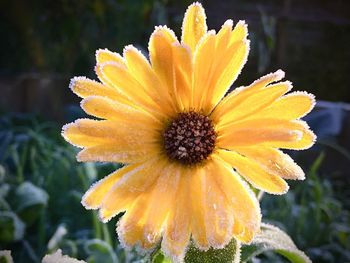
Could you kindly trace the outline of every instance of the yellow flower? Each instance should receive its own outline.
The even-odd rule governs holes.
[[[98,209],[101,220],[106,222],[118,214],[125,211],[118,224],[117,230],[121,243],[128,247],[136,245],[148,251],[161,241],[163,251],[177,261],[181,261],[191,238],[196,246],[203,249],[224,247],[233,237],[243,242],[250,242],[260,227],[261,215],[258,201],[246,181],[256,188],[272,194],[282,194],[287,192],[288,186],[284,179],[304,179],[304,172],[292,159],[277,148],[300,150],[312,147],[316,137],[301,118],[311,110],[315,103],[313,95],[302,92],[287,93],[293,87],[289,81],[280,82],[284,75],[283,71],[279,70],[263,77],[246,87],[236,88],[224,98],[226,93],[239,74],[247,59],[249,48],[247,27],[244,21],[238,22],[234,28],[231,20],[226,21],[218,33],[207,29],[205,11],[199,3],[194,3],[187,10],[183,21],[181,43],[167,26],[156,27],[149,41],[149,60],[133,46],[126,46],[122,55],[105,50],[98,50],[96,54],[97,64],[95,69],[100,82],[81,77],[73,77],[70,86],[74,93],[83,98],[81,105],[85,112],[100,119],[80,119],[63,127],[63,136],[69,142],[82,148],[77,157],[78,161],[123,162],[125,166],[94,184],[83,197],[82,204],[89,209]]]

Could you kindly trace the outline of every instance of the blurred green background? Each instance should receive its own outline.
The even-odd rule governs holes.
[[[191,1],[162,0],[130,1],[106,0],[74,1],[64,0],[51,1],[39,0],[27,1],[13,0],[0,2],[0,53],[0,249],[10,249],[16,262],[40,262],[43,255],[59,248],[66,254],[91,262],[147,262],[136,251],[126,252],[119,246],[114,230],[116,219],[107,224],[100,223],[95,213],[85,210],[80,204],[80,198],[92,183],[120,166],[109,164],[82,164],[75,161],[76,149],[64,142],[60,135],[61,124],[83,116],[77,99],[68,88],[69,80],[74,76],[87,76],[94,79],[95,49],[106,48],[120,53],[125,45],[134,44],[146,54],[149,36],[156,25],[167,24],[180,36],[183,14]],[[235,86],[247,84],[264,74],[281,68],[286,71],[287,79],[292,80],[296,89],[315,93],[318,100],[333,102],[321,103],[308,121],[319,136],[319,141],[310,151],[292,155],[308,174],[306,182],[291,183],[291,192],[279,197],[265,195],[262,200],[264,219],[281,227],[291,236],[299,248],[305,251],[314,262],[350,262],[350,195],[349,184],[350,106],[349,84],[350,80],[350,2],[345,0],[312,0],[220,1],[208,0],[201,2],[206,9],[209,28],[219,29],[226,19],[246,20],[249,26],[252,47],[248,62]],[[282,258],[266,252],[253,262],[285,262]]]

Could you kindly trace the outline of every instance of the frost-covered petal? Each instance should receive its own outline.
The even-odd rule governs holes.
[[[165,167],[157,181],[152,192],[150,197],[146,216],[144,220],[144,226],[143,233],[144,231],[144,236],[148,241],[152,243],[156,243],[160,240],[162,232],[164,227],[167,222],[166,220],[169,213],[171,209],[176,201],[176,196],[175,194],[178,188],[179,184],[180,176],[180,171],[177,166],[172,164]]]
[[[246,38],[247,34],[246,26],[244,22],[239,22],[232,31],[232,21],[227,21],[217,35],[213,31],[209,31],[201,40],[194,55],[194,67],[193,102],[193,107],[203,109],[206,114],[210,113],[215,106],[222,98],[230,87],[239,74],[246,61],[249,50],[249,42]]]
[[[137,105],[140,105],[148,111],[154,114],[161,113],[161,109],[158,105],[147,92],[143,86],[137,81],[124,64],[113,62],[107,62],[99,65],[101,73],[115,89],[119,90],[119,92]]]
[[[63,137],[70,143],[79,147],[88,147],[106,144],[116,144],[120,147],[130,148],[131,145],[138,145],[143,144],[158,143],[158,133],[144,125],[136,123],[129,123],[106,120],[78,119],[75,122],[65,125],[62,132]]]
[[[88,114],[99,118],[111,120],[124,122],[126,123],[135,122],[150,126],[155,128],[155,129],[159,128],[160,121],[147,112],[140,109],[137,109],[125,104],[120,103],[104,97],[96,96],[90,96],[81,101],[81,106],[84,111]]]
[[[194,55],[194,64],[193,83],[191,101],[191,107],[197,110],[201,110],[201,105],[209,88],[209,84],[211,77],[211,71],[213,71],[215,56],[215,45],[216,41],[215,36],[215,31],[211,30],[205,34],[202,39],[198,46]]]
[[[171,98],[164,88],[162,88],[160,81],[158,77],[155,73],[147,59],[141,52],[133,46],[130,45],[124,48],[124,56],[127,66],[129,72],[135,79],[144,89],[147,94],[156,104],[161,106],[162,111],[166,114],[170,114],[173,110],[171,107]]]
[[[242,21],[240,21],[233,30],[230,35],[230,41],[226,47],[219,41],[227,42],[224,38],[220,38],[218,34],[216,37],[216,42],[215,53],[213,54],[214,58],[209,80],[205,87],[203,87],[204,93],[201,100],[205,104],[202,104],[205,113],[209,114],[217,104],[224,96],[230,87],[237,78],[246,62],[249,51],[249,47],[250,43],[247,39],[247,25]]]
[[[252,230],[251,228],[247,227],[239,221],[237,220],[235,220],[232,231],[235,238],[241,242],[246,243],[250,243],[253,239],[257,231]]]
[[[162,251],[174,261],[177,262],[182,262],[187,248],[190,240],[191,228],[190,230],[191,214],[190,193],[189,189],[191,175],[190,170],[186,172],[182,170],[181,172],[179,185],[176,194],[176,202],[174,202],[169,214],[168,220],[164,230],[163,238],[162,243]]]
[[[98,50],[97,50],[95,55],[96,57],[96,61],[95,72],[99,79],[104,85],[112,90],[117,93],[118,93],[118,101],[120,101],[125,104],[133,104],[125,95],[115,88],[113,83],[105,77],[101,69],[101,65],[105,63],[117,63],[125,66],[125,62],[123,58],[120,54],[110,51],[107,49],[100,49]],[[95,95],[100,95],[98,94],[92,94],[88,96]]]
[[[270,105],[283,95],[289,91],[292,87],[291,82],[281,82],[269,86],[264,89],[259,90],[250,95],[249,97],[243,98],[235,103],[236,104],[231,104],[231,107],[226,109],[220,116],[213,116],[216,120],[219,126],[227,124],[232,122],[236,122],[246,118],[248,118],[260,113],[260,111]]]
[[[125,174],[111,189],[106,195],[100,207],[99,215],[102,221],[106,222],[119,213],[128,210],[131,206],[141,194],[148,192],[153,186],[167,162],[158,158],[153,158]]]
[[[189,6],[186,12],[183,20],[182,29],[182,43],[187,45],[191,50],[193,54],[199,41],[207,31],[206,18],[205,10],[200,3],[196,2]]]
[[[192,221],[191,225],[193,241],[198,247],[205,250],[211,247],[218,248],[222,248],[232,239],[232,230],[234,218],[232,206],[217,183],[215,179],[216,176],[220,176],[214,168],[216,168],[210,162],[204,167],[198,168],[192,172],[191,185]]]
[[[216,154],[213,158],[213,163],[215,171],[217,176],[215,177],[219,186],[230,203],[232,207],[233,211],[234,219],[233,227],[234,229],[236,224],[240,224],[242,228],[255,234],[260,228],[261,218],[261,214],[259,204],[255,195],[250,189],[249,187],[232,168],[219,157]],[[234,230],[234,234],[238,233]],[[248,238],[245,242],[249,242]]]
[[[143,163],[140,164],[128,165],[121,168],[107,176],[102,179],[91,186],[89,190],[86,192],[82,198],[82,203],[86,209],[98,209],[106,195],[119,180],[126,174],[133,170],[138,169],[138,167],[144,165]]]
[[[316,138],[305,122],[297,120],[298,121],[291,121],[280,119],[260,119],[256,120],[249,120],[231,124],[226,126],[220,130],[218,139],[217,140],[217,145],[222,148],[235,150],[235,147],[258,145],[270,146],[270,147],[290,149],[305,149],[311,147],[314,143]]]
[[[268,173],[263,169],[254,161],[235,152],[231,151],[219,150],[218,153],[221,158],[229,164],[244,178],[252,185],[256,188],[263,191],[273,194],[283,194],[287,192],[289,188],[288,184],[280,177],[276,175]],[[268,158],[268,156],[265,157]]]
[[[269,84],[279,81],[284,78],[285,74],[281,69],[275,72],[268,74],[255,81],[250,85],[246,87],[242,87],[234,89],[233,91],[226,96],[222,100],[216,107],[213,111],[211,115],[212,119],[217,122],[221,117],[225,113],[230,111],[233,106],[240,103],[248,98],[256,92],[260,90],[265,88]]]
[[[191,224],[192,238],[198,248],[205,250],[209,249],[209,243],[207,238],[206,229],[206,223],[204,214],[205,194],[204,188],[205,186],[203,182],[206,176],[206,169],[201,167],[201,168],[195,167],[192,172],[190,185],[191,199]]]
[[[217,183],[216,177],[221,175],[217,174],[216,166],[211,163],[208,166],[208,170],[204,179],[204,197],[205,195],[204,204],[204,216],[206,228],[206,235],[210,246],[216,248],[223,248],[228,244],[232,237],[232,230],[234,218],[233,212],[233,208],[231,204],[220,187],[222,186]]]
[[[147,207],[150,203],[150,199],[151,191],[142,193],[138,196],[130,207],[118,222],[117,225],[117,231],[120,243],[125,248],[132,248],[133,246],[137,246],[141,249],[145,250],[149,250],[155,246],[155,242],[145,237],[144,232],[144,219],[147,212]]]
[[[94,146],[85,148],[77,154],[77,160],[80,162],[105,162],[128,163],[136,163],[148,160],[155,156],[159,155],[160,151],[159,146],[152,143],[140,145],[132,145],[128,146],[113,144],[107,143],[109,144],[101,144]]]
[[[285,119],[289,120],[298,119],[304,116],[312,110],[315,105],[315,99],[314,95],[304,92],[297,91],[288,94],[280,98],[274,102],[268,107],[263,109],[250,117],[251,118],[276,118]]]
[[[96,52],[95,57],[96,55],[96,63],[98,64],[102,64],[108,62],[113,62],[120,63],[124,64],[125,61],[124,61],[123,57],[119,54],[111,51],[107,49],[98,49]]]
[[[123,103],[129,103],[128,101],[124,101],[117,91],[114,89],[96,81],[89,79],[85,77],[75,77],[71,79],[70,84],[69,86],[71,90],[81,98],[85,98],[89,96],[97,96],[106,97],[113,100]]]
[[[191,107],[191,98],[192,88],[193,70],[192,55],[188,47],[177,43],[173,43],[172,48],[174,59],[174,63],[175,85],[176,83],[175,90],[175,95],[179,103],[179,107],[181,111],[189,111]]]
[[[239,153],[257,162],[263,169],[269,173],[274,174],[281,177],[285,179],[300,180],[305,180],[305,175],[303,171],[293,160],[290,156],[277,149],[269,147],[259,146],[253,146],[251,147],[242,147],[236,149]]]
[[[176,88],[175,75],[174,58],[172,48],[173,44],[179,43],[173,31],[165,26],[160,26],[156,27],[150,38],[148,47],[149,51],[151,64],[153,69],[161,82],[162,87],[169,95],[171,99],[170,102],[174,110],[179,110],[179,102],[176,96]]]

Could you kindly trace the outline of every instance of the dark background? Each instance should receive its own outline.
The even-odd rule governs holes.
[[[110,0],[73,1],[65,0],[50,1],[40,0],[26,1],[1,1],[0,33],[1,37],[0,46],[1,53],[0,64],[0,111],[30,112],[37,111],[45,114],[47,118],[63,121],[65,105],[78,102],[68,89],[69,78],[79,75],[95,78],[93,70],[95,62],[94,53],[97,48],[106,48],[121,53],[124,46],[131,43],[147,52],[148,38],[156,25],[167,24],[180,36],[181,23],[184,11],[191,1],[160,0],[149,0],[120,1]],[[202,1],[207,13],[209,28],[219,29],[226,19],[232,18],[235,22],[241,19],[246,20],[249,25],[250,36],[252,48],[247,65],[235,85],[248,84],[259,76],[281,68],[286,71],[287,78],[292,81],[297,90],[305,90],[316,94],[317,99],[324,100],[350,102],[349,84],[350,80],[350,1],[342,0],[316,0],[302,1],[290,0],[246,1],[242,0],[228,1]]]

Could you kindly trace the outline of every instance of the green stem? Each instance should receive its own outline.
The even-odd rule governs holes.
[[[95,238],[102,239],[102,233],[100,223],[98,219],[98,215],[96,211],[95,210],[92,214],[92,219],[93,227]],[[86,191],[87,188],[88,190],[88,185],[89,183],[87,179],[82,170],[83,169],[79,169],[78,173],[81,181],[83,190]]]
[[[96,211],[95,210],[92,214],[93,225],[95,236],[95,238],[103,240],[102,239],[102,233],[100,223],[98,219],[98,215]]]
[[[113,247],[113,241],[112,241],[108,227],[108,225],[106,224],[102,224],[102,228],[104,240],[106,242],[112,247]]]

